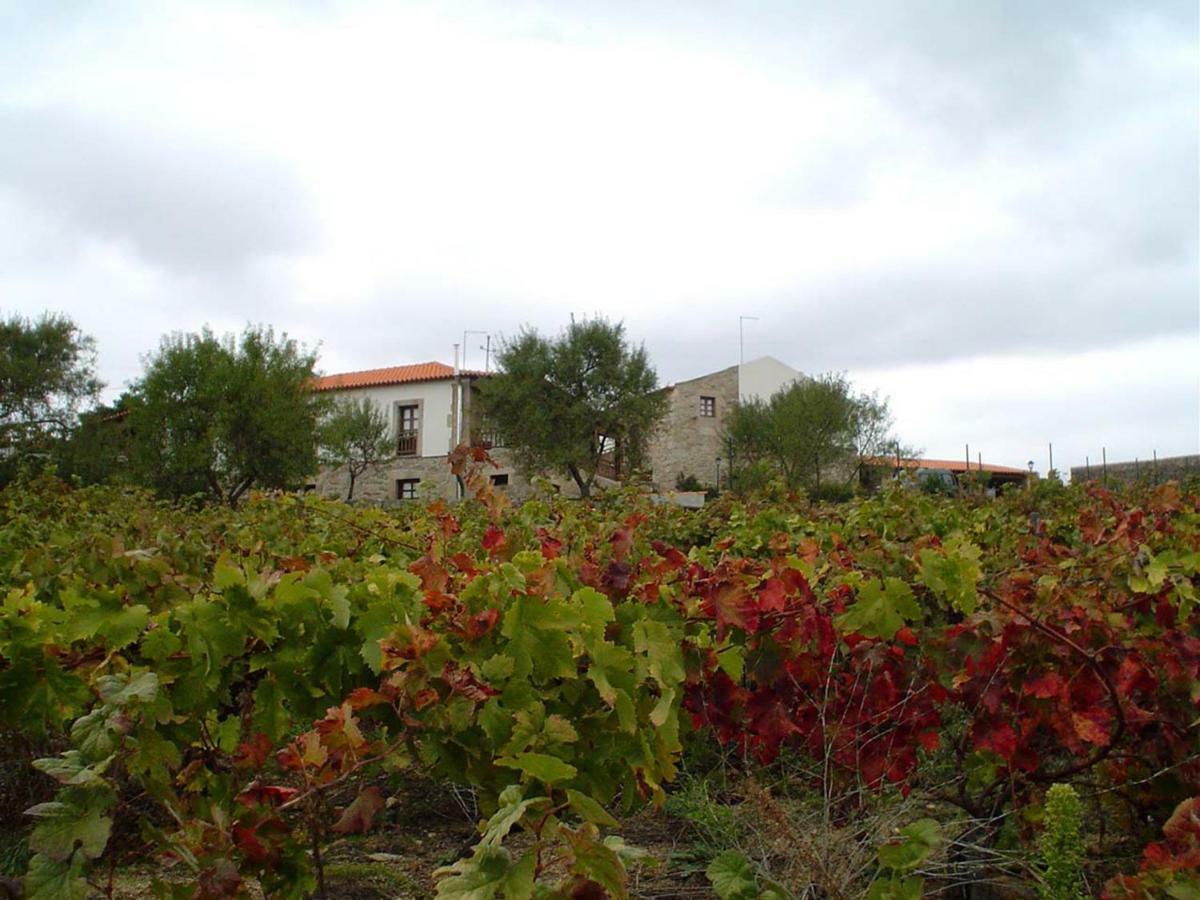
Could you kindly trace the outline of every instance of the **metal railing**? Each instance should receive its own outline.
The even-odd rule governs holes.
[[[489,449],[503,446],[502,438],[499,431],[491,430],[480,430],[477,435],[477,442],[479,445]]]

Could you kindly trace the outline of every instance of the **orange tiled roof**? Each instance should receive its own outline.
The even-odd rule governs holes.
[[[920,459],[904,458],[899,465],[905,468],[928,469],[943,469],[955,473],[963,473],[969,471],[981,471],[1002,474],[1014,474],[1029,475],[1027,471],[1023,469],[992,464],[979,464],[973,461],[968,466],[965,459],[955,460],[918,458]],[[895,457],[877,457],[871,461],[880,466],[896,467]]]
[[[314,391],[323,391],[370,387],[416,382],[440,380],[452,378],[455,370],[450,366],[436,361],[424,363],[367,370],[323,376],[315,379],[313,387]],[[460,374],[467,376],[480,376],[488,373],[464,370]]]

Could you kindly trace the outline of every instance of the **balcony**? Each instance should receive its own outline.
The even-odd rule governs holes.
[[[491,449],[503,446],[501,437],[498,431],[483,429],[473,431],[473,439],[472,443],[485,449]]]
[[[403,430],[399,432],[397,439],[397,448],[396,452],[397,456],[416,456],[418,449],[418,430]]]

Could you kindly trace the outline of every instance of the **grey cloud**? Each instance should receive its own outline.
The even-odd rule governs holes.
[[[1055,353],[1118,345],[1160,335],[1198,333],[1200,317],[1195,301],[1195,275],[1187,269],[1110,270],[1094,273],[1058,270],[1014,254],[1000,254],[973,267],[969,262],[946,266],[917,263],[839,280],[834,284],[796,290],[797,302],[785,296],[759,305],[773,330],[800,336],[802,358],[817,360],[821,369],[955,359],[976,354],[1026,352]]]
[[[232,270],[265,255],[297,253],[309,246],[315,232],[301,185],[280,164],[232,146],[143,126],[98,120],[60,110],[25,110],[0,108],[0,184],[22,197],[34,209],[59,215],[77,233],[132,243],[138,254],[151,264],[190,272]]]

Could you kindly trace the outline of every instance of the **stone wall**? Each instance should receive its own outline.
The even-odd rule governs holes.
[[[679,474],[695,476],[703,485],[715,485],[717,476],[717,457],[721,458],[722,482],[727,468],[727,456],[722,437],[727,418],[739,397],[738,366],[677,384],[667,389],[669,400],[668,410],[649,444],[647,455],[653,484],[662,492],[674,489]],[[715,416],[701,416],[701,397],[712,397],[715,402]]]
[[[1071,467],[1071,482],[1078,483],[1090,480],[1117,483],[1134,483],[1138,481],[1149,483],[1159,483],[1171,480],[1180,480],[1190,477],[1200,477],[1200,454],[1172,457],[1145,460],[1109,462],[1106,467],[1101,463],[1094,463],[1089,466]]]
[[[389,506],[404,502],[397,497],[397,480],[416,478],[420,480],[417,490],[417,501],[428,502],[438,499],[451,501],[458,498],[457,480],[450,471],[447,456],[427,456],[423,457],[395,457],[384,461],[360,475],[355,484],[354,501]],[[488,470],[489,476],[508,475],[508,485],[502,488],[518,503],[529,497],[534,491],[530,481],[517,470],[508,452],[502,449],[495,449],[489,453],[498,464],[497,468]],[[316,481],[316,489],[321,495],[336,498],[345,498],[348,487],[348,475],[344,466],[338,469],[326,468],[321,471]]]

